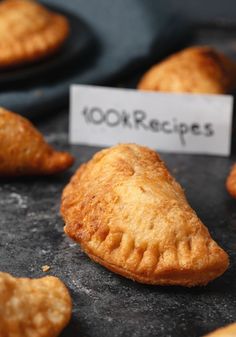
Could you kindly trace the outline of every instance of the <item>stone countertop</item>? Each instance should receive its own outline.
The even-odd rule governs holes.
[[[36,124],[50,142],[58,148],[70,151],[76,158],[76,162],[70,170],[58,176],[47,178],[35,178],[4,180],[0,181],[0,270],[5,271],[17,276],[32,277],[55,275],[62,279],[69,288],[73,298],[73,319],[61,337],[104,337],[108,336],[137,337],[157,336],[162,337],[198,337],[216,328],[236,320],[236,201],[229,197],[224,187],[225,179],[234,158],[167,154],[161,154],[170,170],[185,189],[188,198],[192,206],[209,229],[214,239],[229,253],[231,262],[230,268],[223,276],[204,287],[192,288],[149,286],[139,284],[119,276],[94,263],[81,251],[80,247],[63,234],[63,221],[59,214],[61,192],[76,168],[83,162],[87,161],[98,149],[93,147],[81,146],[68,146],[67,141],[67,113],[62,113],[43,120]],[[49,273],[42,272],[41,267],[46,264],[51,267]]]

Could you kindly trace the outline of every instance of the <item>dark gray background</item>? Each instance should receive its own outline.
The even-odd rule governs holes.
[[[172,9],[177,11],[189,18],[199,20],[205,20],[226,19],[236,21],[236,2],[233,0],[205,0],[207,1],[201,0],[198,1],[194,0],[161,0],[160,2]]]
[[[169,10],[173,10],[185,16],[193,19],[202,20],[214,19],[219,18],[223,18],[232,20],[236,21],[236,2],[233,0],[198,0],[144,0],[137,0],[137,2],[143,2],[144,6],[155,6],[155,4],[161,4],[165,8]],[[95,20],[99,20],[99,16],[104,18],[110,14],[109,9],[107,12],[107,7],[109,7],[110,1],[108,0],[99,0],[99,7],[97,0],[70,0],[66,2],[63,0],[53,0],[49,2],[60,4],[67,7],[77,11],[93,25]],[[117,4],[114,3],[119,3],[119,7],[123,4],[124,12],[123,10],[124,15],[129,15],[129,8],[130,1],[122,0],[118,0],[113,2],[114,6]]]

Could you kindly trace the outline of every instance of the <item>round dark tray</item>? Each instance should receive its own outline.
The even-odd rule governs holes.
[[[77,16],[65,10],[61,10],[58,6],[46,6],[48,9],[62,14],[68,18],[70,26],[70,33],[65,43],[59,51],[55,54],[43,60],[33,63],[13,68],[0,71],[0,85],[5,87],[7,85],[15,85],[20,82],[24,81],[29,81],[33,79],[42,79],[46,77],[50,74],[58,70],[58,71],[66,68],[66,66],[71,64],[76,58],[80,59],[82,55],[86,52],[90,45],[93,39],[93,35],[87,25]]]

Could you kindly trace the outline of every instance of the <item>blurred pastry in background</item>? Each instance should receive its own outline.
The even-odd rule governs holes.
[[[170,56],[166,59],[148,70],[141,79],[138,85],[138,89],[144,90],[168,92],[204,93],[213,94],[224,94],[232,92],[236,87],[236,63],[223,54],[210,47],[191,47],[183,50]]]
[[[62,45],[68,36],[69,32],[69,24],[67,19],[61,15],[50,11],[41,5],[34,1],[26,0],[5,0],[0,2],[0,69],[36,61],[46,57],[56,52]]]
[[[227,178],[226,183],[226,188],[229,194],[234,198],[236,198],[236,165],[235,163],[232,167],[230,172]]]
[[[231,324],[222,328],[216,330],[211,333],[206,335],[205,337],[235,337],[236,335],[236,323],[232,323],[234,324]]]
[[[72,301],[69,292],[63,283],[56,277],[49,276],[37,279],[21,278],[16,278],[7,273],[0,272],[0,337],[43,337],[57,337],[63,329],[70,321],[72,309]]]
[[[62,198],[61,212],[65,221],[65,233],[79,243],[90,258],[114,272],[142,283],[157,285],[179,285],[187,287],[206,284],[222,274],[228,268],[229,262],[228,255],[211,237],[207,229],[187,202],[183,189],[170,174],[158,155],[153,151],[147,148],[133,144],[122,144],[100,151],[87,163],[80,167],[64,190]]]
[[[51,146],[47,144],[40,132],[25,118],[3,108],[0,108],[0,177],[10,177],[26,175],[48,175],[58,173],[67,169],[73,164],[74,160],[72,156],[68,153],[55,151]]]

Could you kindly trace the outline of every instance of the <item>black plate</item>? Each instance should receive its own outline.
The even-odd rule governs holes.
[[[62,47],[57,53],[43,60],[27,65],[20,66],[18,67],[0,71],[0,85],[8,85],[20,83],[36,79],[47,77],[50,73],[63,69],[72,62],[76,58],[81,58],[82,54],[84,54],[90,46],[93,40],[93,36],[90,30],[86,24],[77,16],[72,14],[64,9],[62,10],[55,6],[47,6],[48,9],[62,14],[68,18],[70,26],[70,34],[64,45]]]
[[[15,86],[15,76],[13,80],[13,85],[1,86],[0,95],[0,105],[31,118],[44,114],[49,114],[63,108],[68,102],[70,84],[74,83],[104,85],[113,85],[135,70],[149,62],[150,54],[155,56],[155,60],[173,51],[186,36],[187,28],[185,22],[178,16],[167,13],[160,3],[154,0],[153,6],[149,5],[145,6],[143,0],[130,0],[128,4],[124,1],[115,1],[99,0],[99,6],[96,0],[72,0],[68,1],[60,0],[43,0],[44,3],[60,3],[61,7],[65,7],[74,14],[83,18],[91,31],[85,30],[86,38],[94,34],[95,37],[92,42],[90,50],[82,56],[78,55],[79,61],[75,60],[71,66],[69,61],[65,64],[66,72],[61,68],[49,77],[48,73],[51,69],[43,74],[39,70],[36,76],[32,73],[33,80],[23,85],[21,81]],[[82,40],[82,32],[78,31],[73,41],[79,42],[78,35]]]

